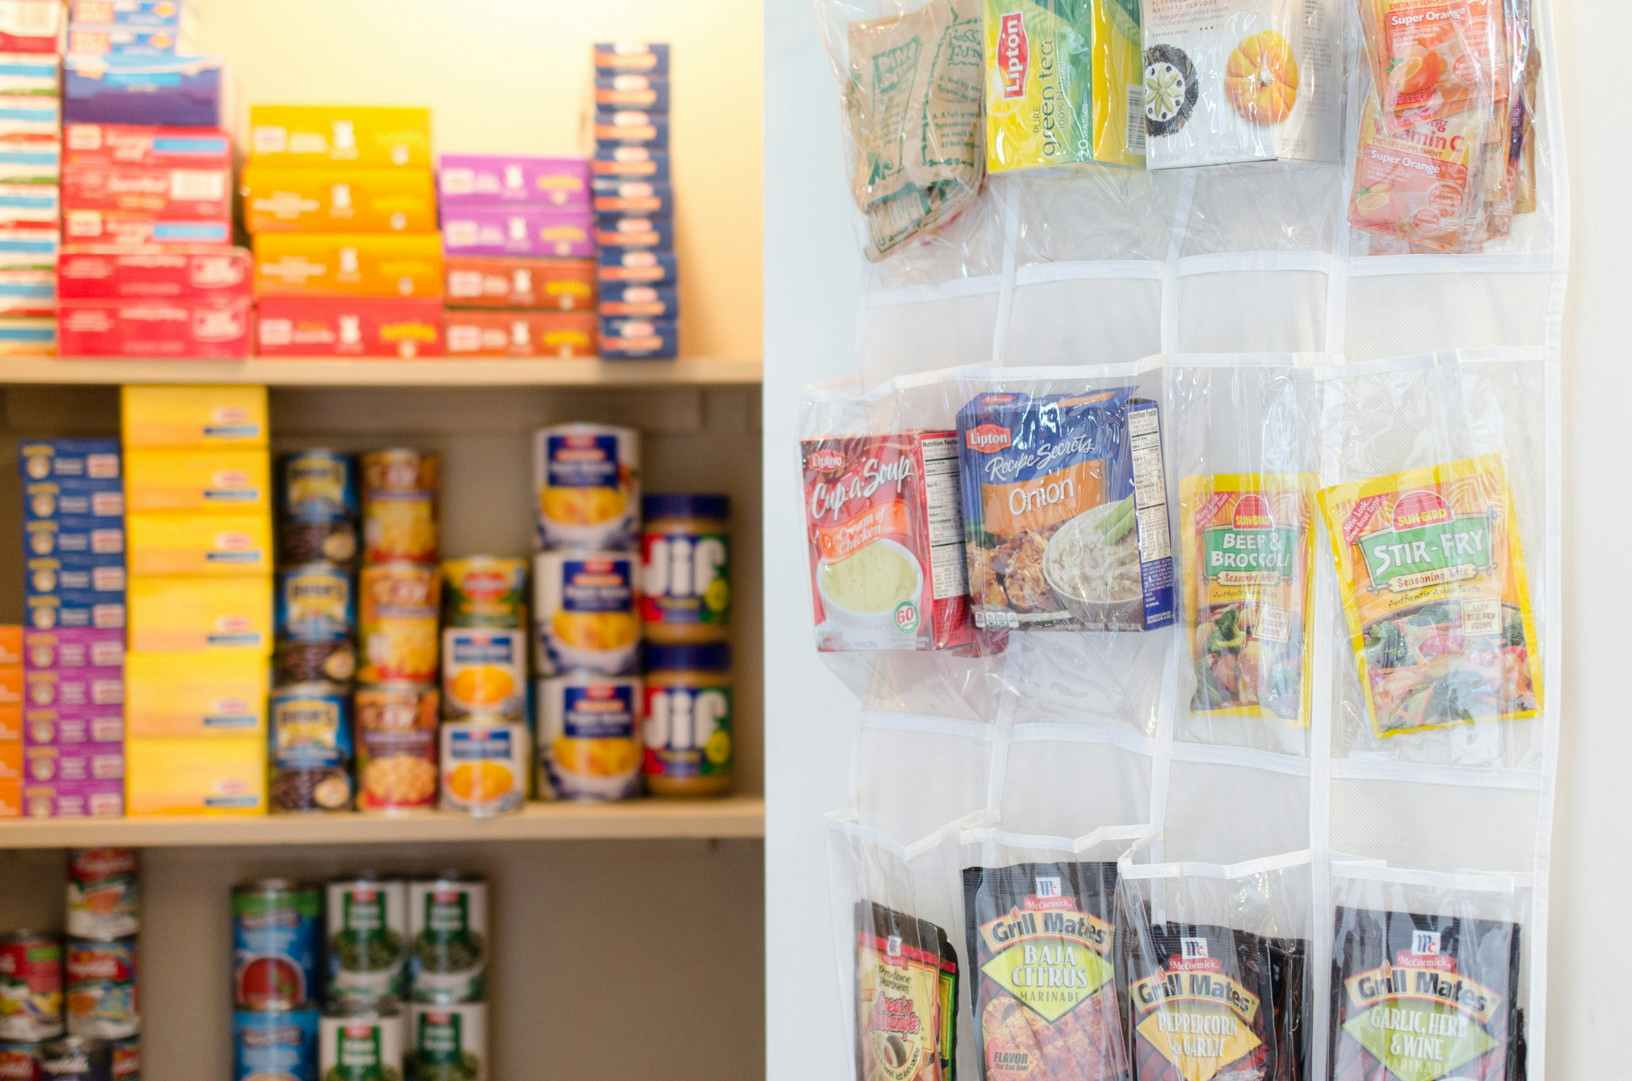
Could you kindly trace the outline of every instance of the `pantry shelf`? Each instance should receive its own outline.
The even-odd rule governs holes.
[[[623,361],[540,359],[507,359],[493,360],[429,358],[411,360],[318,356],[297,358],[253,358],[231,361],[159,359],[92,359],[45,357],[0,357],[0,384],[116,385],[120,384],[213,383],[283,386],[371,387],[610,386],[649,387],[676,386],[759,386],[763,368],[759,361],[688,357],[675,361]]]
[[[705,801],[640,800],[620,803],[532,803],[519,813],[484,820],[434,810],[387,816],[358,814],[292,815],[231,818],[197,816],[153,818],[10,820],[0,824],[0,849],[39,849],[92,846],[165,847],[381,844],[452,842],[701,839],[755,839],[764,837],[764,800],[757,796],[741,796]]]

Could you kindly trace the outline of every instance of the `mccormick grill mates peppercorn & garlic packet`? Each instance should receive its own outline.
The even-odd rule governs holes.
[[[826,652],[869,650],[936,650],[969,646],[973,640],[964,567],[962,522],[959,514],[956,436],[952,431],[909,431],[892,434],[818,438],[802,442],[802,464],[818,650]]]
[[[936,925],[865,900],[856,906],[857,932],[858,1081],[953,1081],[955,1067],[958,970],[956,954],[945,931]]]

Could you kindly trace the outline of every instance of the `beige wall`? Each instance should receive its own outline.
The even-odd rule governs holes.
[[[668,40],[674,48],[674,160],[681,283],[682,351],[688,355],[748,359],[760,356],[762,6],[752,0],[578,0],[196,0],[202,46],[229,59],[240,118],[251,102],[429,104],[434,110],[434,138],[439,152],[579,153],[579,129],[589,81],[589,44],[597,39]]]

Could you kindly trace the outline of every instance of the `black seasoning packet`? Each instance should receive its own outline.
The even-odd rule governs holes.
[[[1025,863],[1001,868],[968,868],[963,871],[970,959],[977,970],[972,983],[975,1038],[985,1081],[1126,1081],[1130,1077],[1121,1025],[1113,918],[1117,871],[1114,862]]]
[[[1520,956],[1519,927],[1507,922],[1339,907],[1336,914],[1333,961],[1332,1081],[1517,1081],[1522,1075],[1522,1043],[1515,1000]]]
[[[857,904],[857,1065],[859,1081],[954,1081],[958,969],[956,953],[944,929],[878,904],[864,901]]]
[[[1305,1006],[1309,991],[1309,944],[1306,940],[1270,937],[1265,939],[1271,968],[1271,982],[1275,998],[1275,1029],[1277,1038],[1272,1049],[1272,1077],[1277,1081],[1305,1081],[1310,1050],[1309,1029],[1306,1021]]]

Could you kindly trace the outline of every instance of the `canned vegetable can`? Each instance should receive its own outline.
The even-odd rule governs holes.
[[[320,921],[322,894],[316,886],[277,878],[241,883],[232,890],[234,1003],[240,1009],[264,1011],[293,1010],[313,1004],[319,987]]]
[[[140,931],[139,864],[136,850],[123,848],[75,849],[69,853],[66,917],[68,934],[80,938],[110,940],[136,935]]]
[[[274,629],[276,638],[283,640],[324,641],[352,638],[356,632],[357,608],[352,576],[347,568],[331,562],[312,562],[282,569],[277,572],[274,599]]]
[[[527,563],[524,559],[480,555],[443,561],[445,624],[450,627],[525,628]]]
[[[326,886],[327,955],[329,970],[328,997],[332,1000],[355,998],[373,1001],[402,997],[405,987],[408,949],[407,888],[406,882],[366,874],[334,880]]]
[[[112,1075],[115,1081],[139,1081],[141,1069],[141,1043],[140,1036],[134,1036],[125,1039],[114,1041],[112,1045]]]
[[[70,1035],[108,1040],[132,1037],[141,1030],[137,985],[138,975],[137,939],[133,937],[109,942],[70,938],[66,950],[66,974],[67,1028]]]
[[[411,1006],[410,1018],[412,1026],[414,1075],[416,1079],[444,1079],[462,1081],[489,1081],[486,1003],[415,1003]]]
[[[364,496],[386,492],[433,492],[439,489],[441,460],[439,453],[409,448],[388,448],[365,453],[361,459],[362,484]]]
[[[29,1042],[43,1040],[63,1033],[64,978],[62,945],[55,936],[27,930],[20,930],[0,936],[0,1040]]]
[[[350,568],[356,559],[360,548],[357,523],[351,518],[313,519],[282,519],[277,523],[279,564],[293,566],[316,562],[326,562]]]
[[[538,541],[542,548],[625,549],[634,547],[638,540],[640,495],[639,434],[632,429],[578,422],[545,428],[535,432],[534,475],[538,508]]]
[[[361,664],[358,677],[364,683],[410,682],[433,683],[438,677],[440,575],[434,567],[404,562],[364,566],[360,578],[361,610]]]
[[[477,718],[466,721],[445,721],[440,728],[440,773],[441,805],[443,809],[483,817],[521,810],[525,801],[530,758],[528,732],[525,724],[485,718]]]
[[[484,998],[488,949],[488,899],[486,882],[477,876],[454,873],[413,881],[409,883],[409,930],[412,941],[411,982],[416,1002],[474,1002]]]
[[[44,1042],[40,1050],[40,1067],[42,1076],[49,1081],[111,1081],[113,1071],[112,1058],[112,1045],[105,1040],[80,1036],[70,1035]]]
[[[274,648],[274,683],[281,684],[316,682],[348,682],[355,676],[357,667],[356,646],[349,638],[321,641],[278,641]]]
[[[4,1081],[44,1081],[42,1049],[44,1043],[37,1041],[20,1041],[0,1040],[0,1078]]]
[[[314,1006],[292,1010],[266,1011],[236,1010],[233,1019],[234,1045],[234,1081],[318,1081],[319,1012]]]
[[[269,750],[271,766],[270,802],[274,811],[289,812],[347,810],[352,804],[351,764],[354,751],[350,691],[334,683],[303,683],[272,690],[269,703]]]
[[[284,518],[311,521],[357,519],[359,507],[355,456],[321,448],[288,453],[279,459],[278,512]]]
[[[349,999],[331,1005],[320,1019],[319,1068],[322,1081],[401,1081],[405,1064],[405,1018],[393,999],[374,1002]],[[434,1081],[434,1075],[428,1075],[425,1081]]]

